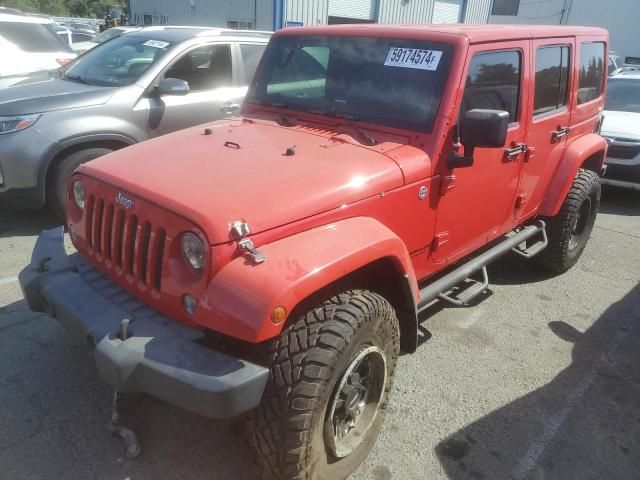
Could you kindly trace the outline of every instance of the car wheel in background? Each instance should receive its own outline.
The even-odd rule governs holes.
[[[66,192],[68,179],[73,172],[79,165],[112,152],[114,150],[107,148],[90,148],[77,151],[65,157],[55,165],[47,187],[48,205],[59,218],[64,218],[65,214]]]

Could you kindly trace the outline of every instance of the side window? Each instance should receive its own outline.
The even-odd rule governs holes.
[[[605,44],[601,42],[593,43],[582,43],[580,49],[580,70],[578,92],[578,104],[582,104],[596,99],[600,97],[603,91],[605,68]]]
[[[467,76],[461,108],[461,117],[468,111],[474,109],[491,109],[508,111],[511,123],[517,122],[518,118],[521,66],[521,53],[517,51],[478,53],[472,59]]]
[[[567,101],[569,62],[569,46],[551,46],[537,48],[536,59],[534,105],[534,116],[543,114],[560,109],[566,105]]]
[[[164,78],[174,78],[184,80],[189,84],[191,91],[197,91],[208,90],[224,86],[229,86],[232,82],[231,52],[230,45],[226,44],[219,45],[211,45],[193,49],[186,53],[173,64],[164,74]]]
[[[256,69],[265,49],[266,45],[262,44],[241,44],[240,47],[244,68],[245,84],[250,83],[253,78]]]

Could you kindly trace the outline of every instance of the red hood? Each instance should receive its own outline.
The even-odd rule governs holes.
[[[336,132],[301,126],[286,128],[270,122],[235,121],[213,123],[211,135],[204,135],[204,126],[192,128],[124,149],[81,166],[79,172],[105,181],[134,196],[139,196],[184,216],[197,223],[207,234],[212,244],[229,241],[229,227],[235,221],[241,219],[248,223],[253,234],[273,228],[399,187],[403,184],[403,175],[397,164],[384,153],[399,146],[397,142],[385,141],[374,147],[365,147],[351,141],[349,127],[343,128],[346,133],[336,137]],[[285,156],[287,147],[292,147],[296,154]]]

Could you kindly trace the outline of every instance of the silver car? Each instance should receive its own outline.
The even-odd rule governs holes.
[[[89,51],[67,66],[43,78],[33,78],[0,91],[0,205],[17,203],[22,206],[39,207],[47,201],[58,214],[63,212],[67,178],[78,165],[120,148],[157,136],[234,114],[239,110],[248,85],[269,39],[270,33],[187,27],[149,27],[108,41]]]

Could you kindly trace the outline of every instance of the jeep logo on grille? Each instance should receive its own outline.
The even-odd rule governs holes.
[[[115,197],[115,202],[120,205],[126,209],[130,209],[133,205],[133,201],[125,196],[123,194],[119,192]]]

